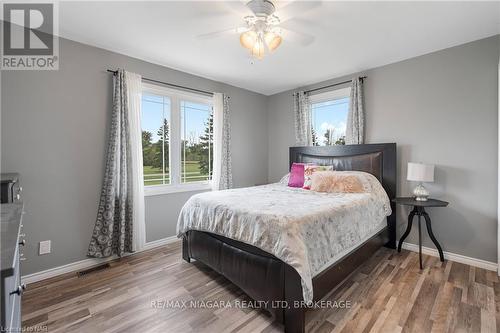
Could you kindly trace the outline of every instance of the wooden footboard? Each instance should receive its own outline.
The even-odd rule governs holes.
[[[223,275],[240,288],[249,296],[256,301],[263,301],[276,305],[289,305],[287,306],[266,308],[275,318],[278,322],[283,323],[286,332],[305,332],[305,313],[307,309],[296,304],[302,304],[303,296],[300,276],[295,269],[272,255],[253,246],[212,234],[198,231],[190,231],[183,237],[182,252],[183,259],[189,262],[191,258],[198,260]],[[313,278],[314,301],[318,301],[328,294],[342,281],[387,242],[389,238],[387,229],[384,230],[364,243],[340,260]]]

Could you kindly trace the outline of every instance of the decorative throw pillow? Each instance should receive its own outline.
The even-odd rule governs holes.
[[[322,171],[329,171],[333,170],[333,166],[327,166],[309,165],[305,165],[304,170],[304,178],[303,189],[311,189],[312,180],[312,176],[315,172]]]
[[[291,168],[290,173],[288,184],[289,187],[302,187],[304,183],[304,172],[305,164],[303,163],[293,163]]]
[[[314,172],[311,177],[311,191],[333,193],[362,193],[366,191],[360,179],[355,175],[334,171],[321,171],[317,172]]]

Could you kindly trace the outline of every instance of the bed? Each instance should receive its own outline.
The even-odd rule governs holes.
[[[284,324],[285,332],[301,332],[305,330],[304,313],[312,303],[322,298],[382,246],[395,249],[396,226],[394,205],[391,201],[396,195],[396,143],[317,147],[290,147],[290,162],[315,163],[321,165],[333,165],[336,171],[361,171],[368,174],[373,193],[345,194],[329,194],[290,188],[280,183],[261,186],[200,194],[192,197],[183,208],[179,217],[177,234],[183,241],[182,251],[184,260],[188,262],[192,259],[200,261],[226,277],[267,310],[280,322]]]

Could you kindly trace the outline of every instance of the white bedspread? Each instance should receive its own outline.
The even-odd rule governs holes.
[[[261,186],[203,193],[192,196],[185,204],[180,214],[177,227],[178,238],[190,230],[199,230],[217,234],[255,246],[275,256],[296,269],[302,280],[303,295],[306,302],[313,301],[312,277],[331,264],[344,250],[357,245],[380,228],[382,222],[391,212],[388,196],[376,178],[371,175],[368,179],[372,187],[371,193],[321,193],[301,189],[291,188],[279,183]]]

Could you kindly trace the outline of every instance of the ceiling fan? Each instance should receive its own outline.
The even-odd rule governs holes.
[[[270,53],[277,49],[281,44],[283,39],[298,43],[305,46],[308,45],[314,41],[314,37],[307,34],[298,32],[285,28],[281,25],[284,21],[288,21],[294,18],[298,14],[310,10],[322,3],[318,1],[310,1],[292,2],[278,9],[271,0],[251,0],[242,8],[242,3],[238,1],[234,2],[224,2],[232,7],[239,6],[237,13],[245,9],[246,13],[243,17],[244,25],[240,27],[198,35],[197,39],[204,39],[213,38],[228,34],[239,34],[240,44],[245,48],[249,50],[251,55],[258,59],[262,59],[266,53]]]

